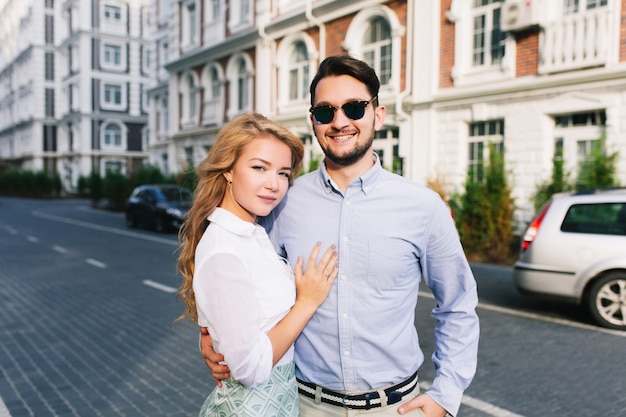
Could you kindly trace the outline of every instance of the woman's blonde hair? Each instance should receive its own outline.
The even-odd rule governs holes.
[[[271,135],[286,144],[291,149],[291,175],[289,179],[289,184],[293,184],[293,179],[300,171],[304,152],[304,148],[301,140],[287,129],[275,122],[258,113],[247,113],[238,117],[222,128],[218,134],[215,142],[208,155],[196,169],[198,181],[194,193],[194,201],[179,232],[179,246],[180,252],[177,265],[179,272],[183,279],[178,295],[185,302],[185,310],[181,318],[186,317],[190,320],[197,323],[197,314],[195,298],[193,290],[194,258],[197,245],[208,225],[207,217],[221,202],[227,190],[227,181],[223,174],[231,170],[242,153],[245,146],[257,137]]]

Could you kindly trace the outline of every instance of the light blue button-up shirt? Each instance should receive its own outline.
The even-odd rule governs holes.
[[[324,167],[298,178],[279,207],[269,216],[262,220],[279,252],[294,265],[299,255],[306,261],[315,243],[320,240],[323,249],[332,244],[337,245],[339,256],[339,274],[327,299],[311,319],[297,340],[295,356],[298,377],[333,390],[350,391],[370,390],[398,383],[410,377],[424,361],[414,321],[419,285],[421,278],[431,289],[438,303],[431,315],[437,320],[436,329],[437,346],[433,359],[438,374],[427,393],[451,414],[457,414],[463,392],[473,377],[476,369],[479,323],[475,310],[477,303],[476,283],[465,256],[449,209],[435,192],[383,169],[377,157],[374,167],[352,183],[345,194],[335,185]]]

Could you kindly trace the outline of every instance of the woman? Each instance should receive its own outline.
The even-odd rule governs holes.
[[[221,130],[208,156],[199,167],[194,203],[180,232],[182,247],[177,266],[184,279],[179,293],[186,303],[185,315],[200,326],[208,328],[217,350],[223,353],[232,377],[212,391],[202,407],[200,416],[298,416],[298,395],[294,372],[293,343],[314,312],[325,299],[337,275],[337,255],[333,247],[329,248],[317,263],[321,244],[315,245],[303,271],[303,259],[298,259],[295,265],[295,277],[287,261],[276,254],[264,229],[255,223],[258,216],[266,216],[281,201],[299,170],[304,151],[301,141],[286,129],[257,113],[242,115]]]

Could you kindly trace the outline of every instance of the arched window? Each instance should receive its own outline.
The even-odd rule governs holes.
[[[239,58],[238,68],[237,73],[237,110],[242,111],[247,109],[249,104],[248,74],[245,61],[243,58]]]
[[[301,41],[294,43],[289,62],[289,101],[304,99],[306,98],[308,92],[309,82],[309,59],[306,45]]]
[[[246,54],[239,54],[231,57],[226,67],[226,79],[230,87],[228,90],[229,94],[228,100],[229,106],[227,112],[227,116],[229,119],[253,108],[253,85],[254,71],[250,57]]]
[[[196,88],[195,81],[192,75],[188,73],[187,77],[188,95],[188,111],[189,109],[188,115],[189,119],[193,119],[197,113],[196,98],[197,93]]]
[[[203,77],[204,95],[203,112],[202,110],[203,120],[203,125],[215,124],[220,123],[223,119],[223,85],[222,74],[218,65],[213,64],[206,67]]]
[[[103,147],[108,147],[106,148],[114,147],[118,148],[122,146],[122,129],[118,124],[114,123],[109,123],[104,127],[104,132]]]
[[[392,73],[392,48],[391,29],[387,20],[381,17],[376,17],[370,21],[370,24],[364,34],[363,43],[363,57],[366,62],[376,70],[382,85],[386,84],[390,81]]]

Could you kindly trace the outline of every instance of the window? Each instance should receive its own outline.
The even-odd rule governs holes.
[[[484,178],[485,161],[488,157],[489,144],[493,145],[495,151],[500,153],[504,152],[504,144],[503,140],[504,132],[504,121],[500,119],[487,121],[475,122],[470,123],[469,130],[468,159],[468,176],[470,180],[475,182],[482,181]]]
[[[162,132],[166,134],[169,130],[169,105],[167,96],[161,100],[162,118],[162,125],[161,123]]]
[[[590,10],[595,9],[601,7],[606,7],[608,4],[608,0],[564,0],[564,14],[569,14],[578,13],[579,11]]]
[[[182,35],[182,45],[183,49],[188,49],[197,46],[199,43],[199,32],[200,30],[199,11],[195,0],[187,0],[184,5],[182,11],[183,15],[182,20],[181,37]]]
[[[194,127],[198,125],[198,114],[199,106],[198,102],[200,94],[199,93],[199,84],[195,73],[190,71],[185,73],[180,77],[179,82],[180,99],[181,107],[180,122],[183,127],[186,128]]]
[[[110,0],[108,3],[101,3],[101,30],[113,33],[123,33],[127,31],[125,24],[127,20],[127,5],[123,6]]]
[[[54,79],[54,53],[50,52],[46,52],[45,55],[45,79],[49,81],[53,81]]]
[[[110,22],[120,24],[122,19],[121,7],[110,5],[105,5],[104,8],[104,19]]]
[[[118,148],[122,146],[122,129],[118,124],[114,123],[108,123],[104,129],[104,138],[102,146],[104,148],[109,148],[114,147]]]
[[[231,11],[230,16],[229,26],[231,30],[236,31],[242,28],[247,27],[251,24],[252,18],[251,10],[252,12],[251,4],[250,0],[234,0],[230,2]]]
[[[209,19],[210,21],[214,20],[218,20],[221,16],[221,6],[220,4],[222,0],[208,0],[210,1],[209,14]]]
[[[244,59],[240,59],[237,76],[237,110],[242,111],[248,108],[249,102],[248,74]]]
[[[45,18],[45,43],[48,44],[53,44],[54,42],[54,16],[50,15],[46,15]]]
[[[344,44],[349,46],[346,52],[353,56],[360,57],[372,67],[378,75],[381,82],[381,97],[397,94],[401,88],[400,79],[402,61],[401,53],[403,46],[403,40],[406,36],[405,27],[395,12],[385,6],[367,7],[358,13],[351,22],[345,37]]]
[[[600,139],[603,134],[606,123],[606,114],[604,110],[596,110],[594,111],[571,113],[554,116],[555,130],[554,128],[555,140],[555,157],[563,161],[564,170],[570,173],[574,176],[578,174],[580,164],[589,158],[594,147],[602,145]]]
[[[120,45],[104,44],[104,63],[114,67],[120,67],[122,63],[121,57],[122,49]]]
[[[294,44],[290,59],[289,76],[289,100],[305,100],[308,94],[310,71],[308,54],[306,45],[301,41]]]
[[[234,117],[242,112],[250,110],[252,107],[253,76],[254,76],[251,60],[249,56],[245,54],[231,56],[226,68],[226,78],[230,85],[228,101],[229,105],[227,113],[228,118]]]
[[[55,98],[54,93],[54,89],[50,88],[46,88],[45,91],[45,116],[48,117],[54,117],[55,113],[54,104]]]
[[[192,76],[188,74],[187,80],[189,95],[188,93],[189,111],[189,118],[194,118],[197,112],[196,103],[196,88],[194,80]]]
[[[122,89],[121,85],[111,84],[104,84],[104,103],[118,106],[122,104]]]
[[[202,115],[203,113],[203,125],[216,124],[223,120],[222,93],[223,85],[221,73],[217,65],[210,65],[206,70],[203,81],[205,88],[204,101]]]
[[[505,46],[504,41],[506,37],[505,33],[500,30],[501,1],[497,0],[474,0],[473,25],[472,66],[496,65],[501,63],[505,52]]]
[[[365,33],[363,41],[363,56],[365,61],[375,70],[378,75],[382,85],[388,84],[391,78],[392,66],[392,50],[391,29],[387,20],[381,17],[375,17],[371,22]]]
[[[122,173],[123,169],[123,164],[121,161],[117,160],[105,160],[104,163],[104,172],[105,176],[109,173],[114,173],[118,174]]]
[[[581,204],[572,205],[568,210],[561,226],[561,231],[565,232],[578,233],[612,235],[626,235],[626,203],[615,202],[615,203]]]

